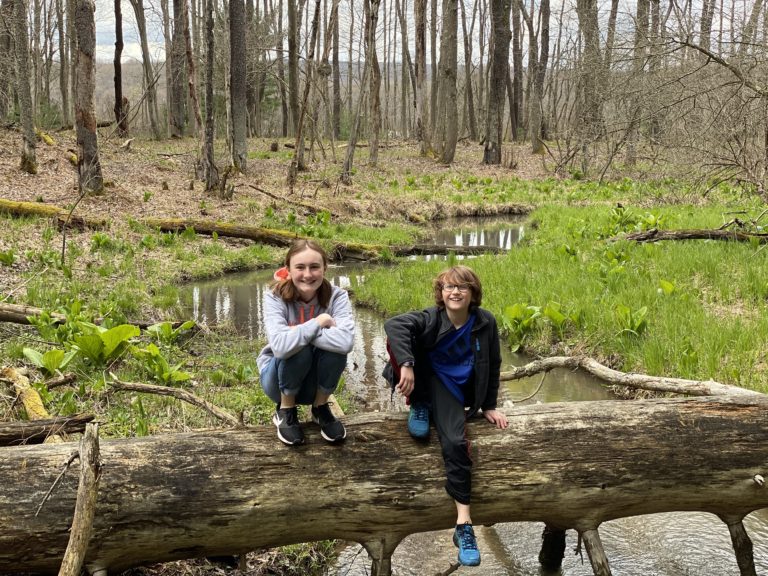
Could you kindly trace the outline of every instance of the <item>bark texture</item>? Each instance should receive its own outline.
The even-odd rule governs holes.
[[[116,572],[141,564],[193,557],[239,553],[262,547],[333,538],[357,541],[372,549],[386,541],[392,546],[409,533],[447,528],[455,521],[455,511],[444,489],[444,470],[436,437],[427,445],[409,439],[404,415],[373,414],[347,418],[348,438],[342,446],[327,446],[315,425],[307,425],[308,444],[295,450],[277,444],[272,426],[104,441],[100,444],[102,470],[91,539],[85,561],[86,569]],[[768,504],[768,491],[754,477],[768,473],[768,397],[748,398],[711,398],[559,403],[516,407],[509,415],[510,427],[502,432],[477,419],[468,426],[475,460],[473,511],[474,522],[536,521],[590,535],[604,521],[627,516],[669,511],[706,511],[734,520]],[[56,573],[67,543],[78,486],[76,466],[66,474],[35,517],[35,511],[72,452],[72,444],[6,447],[0,460],[0,482],[7,488],[0,492],[0,571]],[[282,493],[310,493],[314,495],[299,507]],[[377,560],[386,565],[386,554]]]
[[[93,0],[77,0],[75,14],[75,28],[77,36],[76,84],[75,111],[75,118],[78,149],[78,172],[80,189],[91,194],[100,194],[103,190],[103,180],[98,150],[97,127],[94,102],[95,80],[95,47],[96,43],[94,14],[95,6]]]
[[[33,106],[32,95],[29,81],[30,77],[29,52],[28,45],[27,10],[25,0],[14,0],[14,19],[16,39],[15,43],[16,61],[16,88],[19,100],[19,110],[22,129],[22,145],[20,169],[30,174],[37,174],[36,145],[36,139],[33,122]]]

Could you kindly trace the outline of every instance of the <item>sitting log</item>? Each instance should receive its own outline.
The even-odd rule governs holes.
[[[454,505],[444,490],[444,469],[435,434],[427,446],[408,437],[404,414],[368,414],[345,418],[349,435],[343,446],[326,445],[315,425],[307,425],[307,445],[288,449],[274,438],[274,428],[265,426],[102,441],[100,447],[102,469],[91,539],[84,562],[89,572],[117,572],[139,565],[195,557],[244,553],[257,548],[336,538],[362,543],[373,556],[373,575],[390,574],[390,556],[402,538],[411,533],[449,528],[455,520]],[[743,575],[750,574],[751,543],[740,521],[747,513],[768,506],[768,491],[762,479],[768,474],[768,396],[754,396],[540,404],[514,407],[508,430],[497,430],[480,418],[469,425],[475,463],[472,515],[477,524],[517,521],[540,521],[555,529],[575,529],[583,536],[596,575],[611,574],[597,533],[601,522],[622,517],[670,511],[706,511],[720,516],[730,527]],[[0,468],[0,572],[57,573],[68,539],[78,485],[75,463],[34,515],[76,446],[69,444],[3,448]]]

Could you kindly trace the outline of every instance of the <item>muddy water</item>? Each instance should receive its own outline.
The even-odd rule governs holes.
[[[699,513],[666,513],[616,520],[602,524],[600,534],[615,576],[740,576],[727,528],[716,516]],[[210,324],[229,322],[259,345],[264,339],[261,322],[263,294],[271,280],[271,271],[234,275],[189,287],[183,297],[194,320]],[[406,410],[401,398],[392,396],[380,377],[386,358],[382,319],[366,309],[358,308],[356,314],[356,342],[345,373],[345,392],[361,411]],[[478,541],[484,558],[479,568],[460,567],[454,574],[532,576],[548,574],[540,569],[537,559],[543,526],[537,523],[519,522],[478,528]],[[395,575],[427,576],[446,571],[455,560],[456,552],[451,542],[451,530],[411,535],[401,543],[392,558]],[[550,372],[541,388],[524,403],[598,400],[612,397],[606,389],[588,375],[563,370]],[[484,245],[509,248],[523,236],[524,228],[516,223],[500,226],[467,222],[435,235],[439,243],[469,246]],[[746,528],[753,541],[757,574],[768,574],[768,511],[761,510],[744,519]],[[370,573],[370,561],[359,545],[350,545],[343,550],[331,573],[340,576],[362,576]],[[566,556],[560,574],[567,576],[590,576],[592,572],[586,552],[576,555],[576,532],[568,531]],[[537,390],[540,377],[506,383],[503,393],[507,410],[518,400],[529,396]],[[363,281],[364,266],[330,267],[329,278],[337,285],[352,289]],[[504,369],[524,363],[527,359],[504,351]]]

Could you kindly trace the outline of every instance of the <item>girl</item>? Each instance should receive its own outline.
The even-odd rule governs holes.
[[[471,476],[472,461],[465,433],[465,420],[480,410],[487,421],[502,429],[508,426],[506,415],[496,409],[501,361],[498,329],[494,315],[480,307],[482,299],[482,286],[476,274],[467,266],[454,266],[440,274],[433,282],[435,306],[393,317],[385,323],[396,389],[410,400],[408,430],[415,439],[428,439],[430,414],[438,433],[446,470],[446,490],[455,501],[457,518],[453,541],[459,549],[458,560],[462,565],[475,566],[481,562],[470,514]]]
[[[275,274],[276,282],[264,298],[265,331],[268,343],[262,350],[257,360],[263,391],[278,405],[273,418],[279,440],[290,446],[304,444],[304,434],[298,421],[297,404],[312,404],[312,420],[320,426],[322,437],[329,442],[340,442],[346,437],[346,430],[333,414],[328,403],[329,396],[335,391],[353,345],[355,325],[347,291],[330,284],[324,277],[328,260],[325,251],[314,241],[301,239],[294,242],[285,257],[285,266]]]

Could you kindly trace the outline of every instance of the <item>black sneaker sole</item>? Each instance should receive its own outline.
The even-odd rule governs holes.
[[[277,436],[280,441],[286,445],[291,446],[296,446],[304,444],[305,440],[306,439],[302,438],[297,441],[292,442],[283,437],[280,430],[279,426],[276,420],[277,416],[276,413],[273,417],[272,422],[276,426],[277,432]]]
[[[330,443],[336,443],[345,440],[346,436],[346,430],[345,428],[344,433],[341,437],[334,439],[326,435],[324,431],[321,428],[321,435],[323,439]]]

